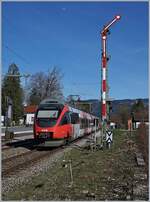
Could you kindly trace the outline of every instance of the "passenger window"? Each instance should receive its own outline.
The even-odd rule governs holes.
[[[71,122],[72,124],[76,124],[79,123],[79,114],[77,113],[72,113],[71,116]]]

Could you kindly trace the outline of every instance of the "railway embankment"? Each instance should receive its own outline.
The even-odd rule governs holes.
[[[104,145],[103,149],[91,149],[91,147],[85,147],[85,145],[79,146],[73,146],[72,149],[66,150],[58,161],[55,162],[50,168],[36,176],[31,177],[28,181],[21,186],[16,184],[14,191],[2,192],[2,200],[40,200],[44,201],[55,200],[90,200],[88,201],[97,200],[148,200],[148,172],[145,165],[138,166],[137,162],[136,155],[140,150],[139,143],[137,140],[137,132],[118,131],[114,131],[113,139],[113,143],[110,149],[107,149]]]

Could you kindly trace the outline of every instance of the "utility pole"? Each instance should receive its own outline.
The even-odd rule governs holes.
[[[110,34],[109,29],[113,24],[121,18],[121,16],[120,15],[116,15],[113,20],[105,26],[101,32],[102,46],[102,76],[101,93],[101,110],[102,108],[101,112],[103,125],[106,125],[109,118],[108,113],[108,100],[109,96],[108,95],[109,91],[108,82],[108,78],[107,61],[110,59],[107,57],[106,46],[107,34]]]

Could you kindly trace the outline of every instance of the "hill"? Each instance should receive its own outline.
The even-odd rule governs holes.
[[[128,105],[130,108],[136,101],[137,100],[139,99],[124,99],[122,100],[116,100],[112,101],[112,114],[113,114],[117,113],[120,106],[123,105]],[[91,113],[96,116],[100,117],[101,111],[101,109],[100,100],[96,99],[88,99],[90,100],[86,100],[80,101],[86,103],[90,103],[91,105]],[[145,107],[149,105],[149,99],[147,98],[142,99],[143,98],[138,98],[142,100],[142,103],[143,101]]]

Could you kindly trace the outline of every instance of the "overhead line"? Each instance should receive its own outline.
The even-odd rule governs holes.
[[[8,45],[3,45],[4,47],[15,55],[22,60],[27,64],[30,64],[25,58],[12,49],[13,48],[8,47]]]

